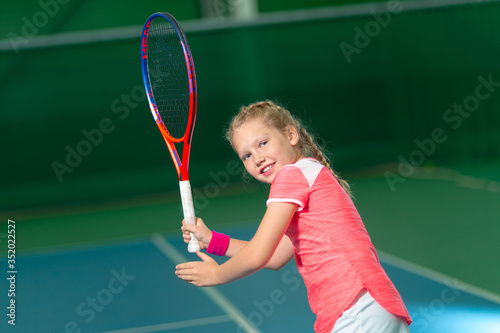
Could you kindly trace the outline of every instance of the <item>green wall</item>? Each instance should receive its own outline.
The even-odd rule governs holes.
[[[339,170],[345,171],[418,157],[415,151],[425,151],[425,162],[444,163],[496,158],[500,155],[500,87],[494,82],[500,82],[500,5],[497,1],[482,4],[456,6],[437,9],[398,12],[379,14],[385,22],[382,27],[372,14],[304,22],[188,33],[198,78],[199,113],[194,135],[191,167],[193,187],[203,187],[235,157],[223,138],[222,132],[232,114],[242,105],[266,98],[278,100],[301,117],[325,141]],[[176,189],[177,183],[168,152],[152,119],[143,91],[139,57],[139,28],[136,39],[108,43],[0,53],[0,147],[1,151],[0,182],[0,211],[77,201],[94,201],[122,195],[129,196]],[[82,18],[64,24],[68,32],[74,27],[89,29],[114,26],[109,22],[92,21]],[[140,26],[150,12],[156,11],[157,3],[151,1],[150,10],[137,17],[124,19],[123,23]],[[180,18],[192,18],[199,14],[199,8],[194,5],[179,9]],[[87,155],[67,161],[68,149],[83,152]],[[467,104],[471,112],[453,113],[454,104]],[[441,129],[438,142],[429,143],[436,129]],[[489,77],[494,84],[489,89],[480,82]],[[83,14],[85,6],[98,5],[96,0],[81,3]],[[347,58],[342,47],[355,52]],[[238,175],[232,175],[232,181],[242,180]],[[160,10],[169,10],[168,6],[162,5]],[[421,140],[423,149],[414,140]]]

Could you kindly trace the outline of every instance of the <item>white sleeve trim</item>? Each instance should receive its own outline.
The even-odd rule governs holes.
[[[315,159],[307,158],[300,160],[293,165],[297,167],[298,167],[307,181],[310,189],[313,185],[317,178],[319,174],[324,167],[320,162]]]
[[[304,207],[304,203],[300,201],[295,199],[281,198],[271,198],[266,201],[266,206],[273,202],[288,203],[293,203],[298,205],[297,210],[298,212],[302,211]]]

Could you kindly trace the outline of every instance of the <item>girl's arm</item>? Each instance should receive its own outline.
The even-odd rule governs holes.
[[[284,234],[296,210],[297,205],[289,203],[280,203],[274,202],[269,204],[263,219],[254,237],[246,244],[242,247],[226,262],[220,266],[209,256],[201,252],[197,252],[198,256],[203,259],[203,261],[180,264],[176,266],[176,274],[180,278],[198,286],[207,286],[223,284],[242,278],[256,272],[267,265],[274,253],[283,240]],[[282,250],[287,248],[292,244],[287,244],[285,240],[282,246]],[[232,245],[235,250],[242,243],[237,243]]]
[[[268,262],[264,268],[272,270],[279,270],[285,266],[293,257],[293,245],[291,241],[288,236],[284,235],[281,240],[273,254],[271,258]],[[229,246],[226,252],[225,256],[232,257],[250,242],[231,238],[230,241]]]
[[[290,239],[284,234],[277,248],[269,261],[264,268],[272,270],[279,270],[287,264],[293,257],[293,245]],[[195,237],[199,241],[201,249],[207,249],[208,245],[211,241],[212,233],[204,223],[201,218],[196,218],[196,226],[192,225],[187,225],[183,220],[183,228],[182,226],[184,240],[187,244],[191,240],[190,232],[194,233]],[[250,242],[248,241],[231,238],[225,256],[232,257]]]

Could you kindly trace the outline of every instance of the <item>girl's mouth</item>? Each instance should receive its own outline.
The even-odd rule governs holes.
[[[275,164],[276,163],[271,163],[273,164],[268,165],[260,170],[260,173],[266,176],[268,175],[265,173],[269,173]]]

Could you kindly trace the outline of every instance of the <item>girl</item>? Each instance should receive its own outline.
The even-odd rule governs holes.
[[[191,231],[200,242],[200,246],[209,253],[231,257],[220,266],[209,256],[200,252],[196,253],[203,261],[180,264],[175,267],[178,277],[198,286],[213,286],[227,283],[254,273],[263,268],[278,270],[287,264],[293,256],[306,285],[311,309],[316,314],[315,331],[323,333],[370,332],[380,333],[407,332],[411,319],[399,294],[381,266],[374,248],[358,213],[350,198],[349,185],[333,171],[324,155],[313,139],[299,122],[284,108],[269,101],[265,101],[241,108],[230,124],[226,137],[242,161],[248,173],[258,180],[271,185],[267,209],[255,235],[250,241],[237,240],[209,230],[201,219],[197,219],[197,226],[183,225],[184,239],[188,243]]]

